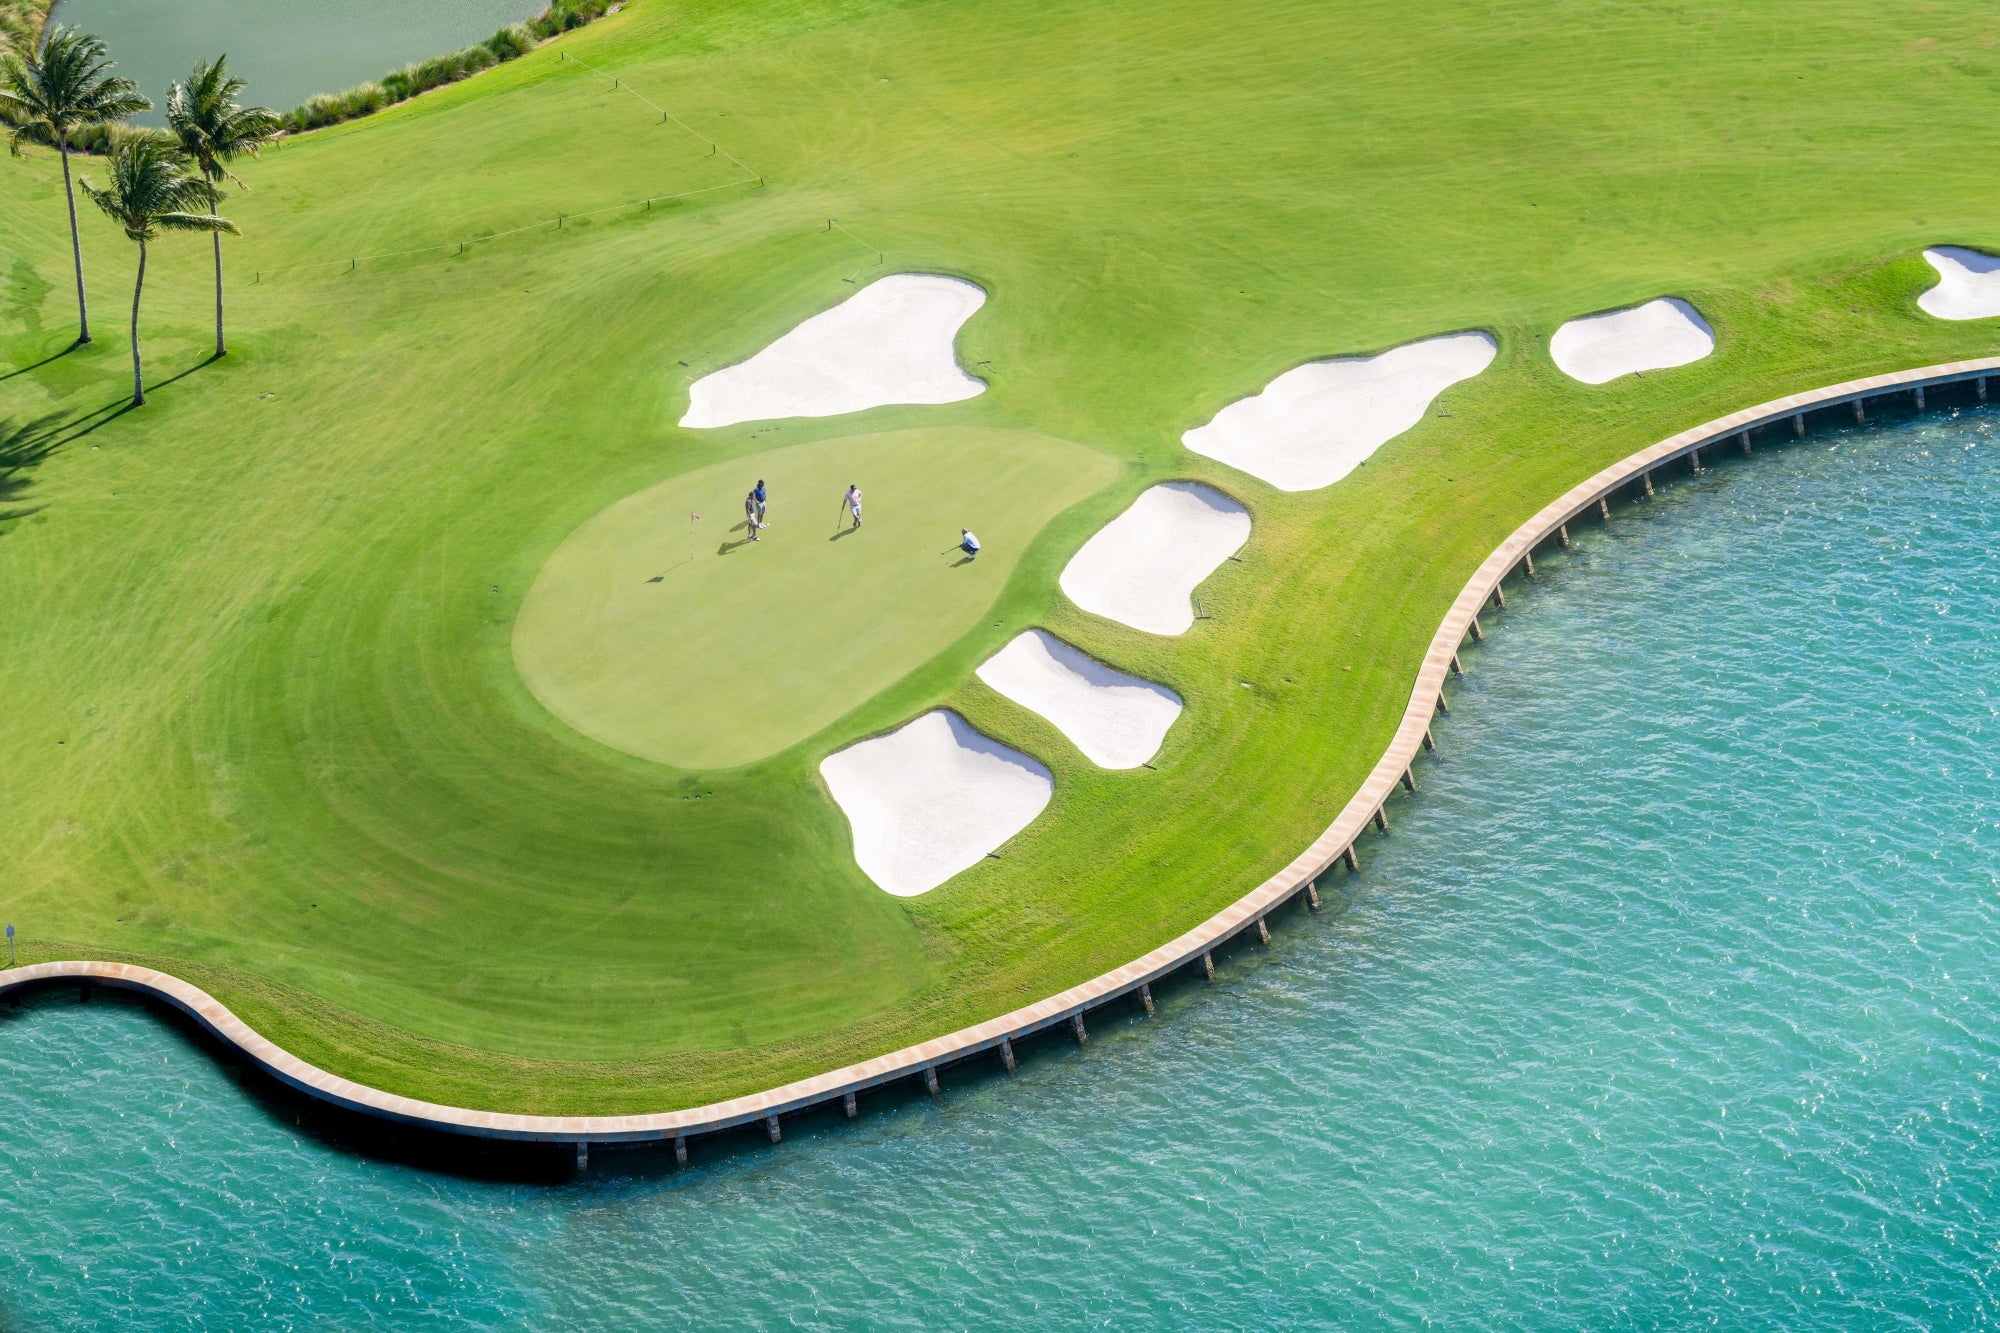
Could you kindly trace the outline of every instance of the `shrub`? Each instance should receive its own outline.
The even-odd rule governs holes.
[[[612,8],[612,0],[553,0],[549,8],[531,20],[502,27],[484,41],[392,71],[378,82],[363,84],[337,93],[316,95],[279,118],[288,132],[297,133],[364,116],[434,88],[449,84],[531,51],[541,41],[600,18]]]
[[[526,53],[534,48],[537,39],[524,23],[516,23],[500,29],[483,44],[500,61],[510,60]]]

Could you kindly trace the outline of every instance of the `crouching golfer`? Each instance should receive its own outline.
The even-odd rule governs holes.
[[[852,526],[857,529],[862,523],[862,492],[857,484],[851,484],[844,495],[844,501],[852,518]]]
[[[966,529],[962,529],[960,547],[968,559],[975,558],[982,548],[976,536]]]

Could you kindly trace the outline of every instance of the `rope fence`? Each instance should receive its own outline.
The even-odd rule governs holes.
[[[879,266],[885,262],[885,255],[882,249],[863,241],[833,218],[828,218],[827,223],[827,231],[837,231],[866,250],[873,253],[875,257],[874,263]],[[856,268],[853,273],[843,278],[843,282],[854,284],[859,272],[870,265],[864,264]]]
[[[661,113],[664,122],[674,124],[696,139],[707,144],[714,154],[719,154],[755,179],[757,185],[763,186],[763,176],[720,145],[716,141],[697,131],[666,108],[653,101],[628,85],[624,85],[620,76],[612,75],[564,51],[560,60],[577,64],[601,77],[612,79],[613,89],[624,91],[645,105]]]
[[[710,156],[721,156],[745,174],[740,178],[712,186],[643,198],[579,212],[558,213],[553,221],[544,220],[464,239],[402,249],[254,270],[253,285],[261,284],[264,275],[333,268],[352,273],[364,259],[370,262],[436,253],[451,255],[465,254],[472,246],[530,232],[562,230],[567,219],[594,217],[627,210],[648,211],[655,205],[749,185],[761,188],[766,184],[763,176],[726,149],[635,89],[622,83],[622,78],[608,73],[563,51],[558,63],[573,63],[599,77],[610,79],[614,88],[625,91],[645,105],[661,113],[664,123],[672,124],[710,148]]]

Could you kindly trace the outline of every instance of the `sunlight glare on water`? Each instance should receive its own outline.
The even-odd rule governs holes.
[[[656,1154],[597,1154],[582,1181],[550,1187],[425,1173],[327,1145],[144,1009],[58,993],[0,1018],[0,1328],[507,1327],[1268,1327],[1975,1326],[1994,1322],[2000,1187],[1989,1082],[2000,1051],[1993,959],[2000,950],[1993,759],[2000,597],[1992,503],[2000,493],[2000,418],[1970,415],[1815,436],[1679,481],[1547,557],[1476,651],[1391,837],[1366,839],[1361,877],[1330,876],[1326,913],[1281,913],[1272,949],[1229,954],[1218,985],[1165,988],[1158,1019],[1098,1015],[1087,1049],[1041,1041],[1016,1077],[948,1069],[941,1099],[881,1095],[856,1123],[801,1118],[778,1147],[697,1144],[687,1171]]]

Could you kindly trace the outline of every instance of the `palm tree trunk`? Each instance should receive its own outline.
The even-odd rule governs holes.
[[[146,244],[142,239],[139,243],[139,261],[135,282],[131,321],[131,346],[133,363],[134,391],[132,406],[142,406],[145,402],[141,372],[139,325],[140,302],[146,265]]]
[[[65,134],[58,134],[58,149],[62,162],[72,244],[79,312],[80,331],[77,340],[78,345],[90,343],[83,271],[81,263],[80,240]]]
[[[219,358],[227,354],[224,339],[224,303],[222,257],[220,246],[220,230],[212,233],[214,252],[216,333],[215,356]],[[212,217],[219,215],[216,184],[211,180],[208,189],[210,196]]]

